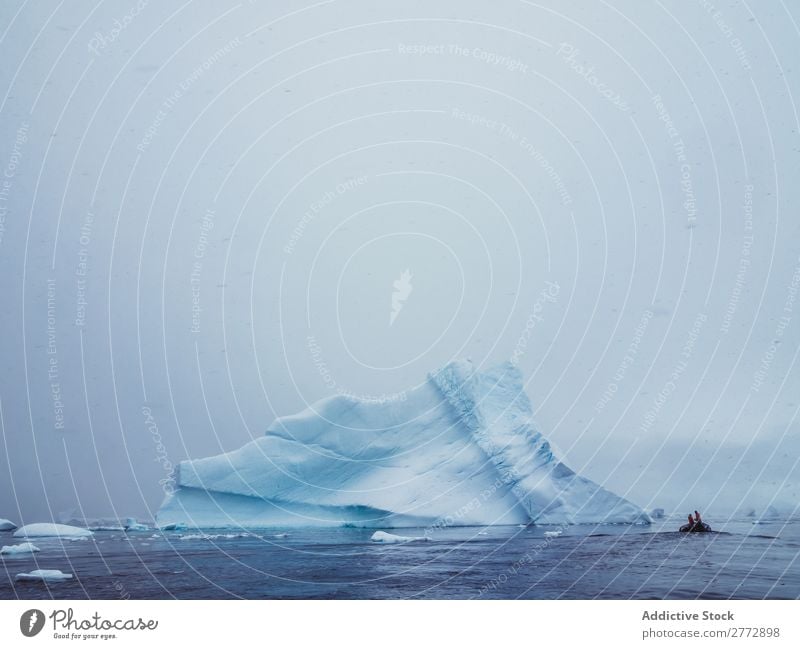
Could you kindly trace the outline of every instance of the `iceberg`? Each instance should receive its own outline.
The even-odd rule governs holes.
[[[68,573],[64,573],[59,570],[52,570],[39,569],[31,571],[30,573],[18,573],[15,578],[18,581],[34,581],[53,582],[71,579],[73,575]]]
[[[27,542],[11,546],[3,546],[0,550],[0,554],[5,555],[14,555],[29,554],[40,551],[40,549],[31,543]]]
[[[649,523],[651,518],[639,507],[574,472],[556,457],[548,441],[533,425],[533,411],[519,369],[510,362],[486,371],[478,371],[469,360],[453,362],[429,376],[427,381],[406,393],[405,400],[365,401],[342,395],[327,398],[298,414],[277,419],[261,437],[227,454],[180,462],[174,473],[175,490],[165,498],[156,518],[161,530],[184,524],[200,528],[230,527],[353,526],[368,528],[427,527],[516,524]]]
[[[14,523],[9,520],[0,518],[0,531],[7,531],[15,529],[17,527]]]
[[[129,517],[125,520],[124,531],[149,531],[150,528],[146,525],[139,523],[135,518]]]
[[[93,536],[93,532],[85,528],[76,527],[68,525],[48,523],[37,523],[24,526],[16,530],[13,536],[18,538],[49,537],[57,537],[73,539]]]

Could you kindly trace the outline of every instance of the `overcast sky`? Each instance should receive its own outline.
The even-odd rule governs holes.
[[[798,504],[800,288],[800,163],[797,60],[800,10],[794,3],[690,2],[358,1],[144,2],[63,3],[4,1],[0,6],[0,363],[0,516],[20,521],[125,515],[150,518],[163,499],[163,481],[178,461],[233,449],[262,434],[271,421],[334,393],[349,393],[372,399],[397,398],[450,359],[468,356],[482,366],[513,360],[524,371],[538,426],[571,467],[644,507],[699,509],[722,514],[771,505],[789,512]]]

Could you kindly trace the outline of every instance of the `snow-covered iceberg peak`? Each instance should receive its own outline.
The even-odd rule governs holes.
[[[298,415],[277,419],[263,436],[232,452],[199,460],[181,462],[176,471],[176,491],[165,500],[157,517],[160,526],[182,523],[198,527],[302,525],[350,525],[380,527],[554,523],[622,523],[649,522],[647,515],[638,507],[578,475],[556,459],[546,439],[532,425],[532,410],[518,369],[509,363],[481,373],[468,361],[458,361],[430,375],[428,382],[406,393],[407,399],[375,404],[340,395],[321,401]]]

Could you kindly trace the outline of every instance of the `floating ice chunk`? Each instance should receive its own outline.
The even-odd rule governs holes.
[[[29,573],[18,573],[15,578],[18,581],[33,581],[54,582],[67,580],[72,578],[73,574],[65,573],[59,570],[51,570],[37,569],[39,570],[34,570]]]
[[[663,519],[665,516],[665,512],[663,508],[654,508],[651,512],[650,516],[654,519]]]
[[[149,531],[150,528],[146,525],[140,523],[134,518],[130,517],[125,520],[124,530],[129,531]]]
[[[289,537],[289,534],[287,533],[279,533],[273,535],[273,538],[278,539],[284,539]]]
[[[3,546],[0,550],[0,554],[7,555],[13,555],[30,554],[41,550],[30,542],[23,543],[10,546]]]
[[[419,541],[430,541],[430,537],[412,537],[396,535],[381,531],[376,531],[371,537],[370,541],[377,543],[384,543],[388,544],[395,543],[403,543]]]
[[[554,531],[545,531],[544,533],[544,537],[550,538],[554,538],[559,536],[562,534],[562,530],[556,530]]]
[[[16,530],[13,536],[18,538],[37,537],[51,537],[74,538],[89,537],[93,536],[93,532],[85,528],[76,527],[68,525],[48,523],[38,523],[25,526]]]
[[[238,533],[216,534],[198,533],[196,534],[186,534],[179,537],[182,540],[208,540],[225,539],[244,538],[252,535],[249,533]]]
[[[18,526],[9,520],[0,518],[0,531],[7,531],[15,529]]]
[[[642,509],[574,472],[556,457],[547,440],[533,425],[533,408],[525,392],[520,369],[509,363],[487,371],[477,371],[469,360],[450,364],[429,376],[429,380],[407,393],[405,401],[371,402],[344,396],[329,397],[297,415],[276,420],[263,436],[232,452],[208,458],[181,462],[175,471],[176,491],[165,499],[156,519],[163,530],[187,521],[193,528],[302,526],[425,527],[452,520],[457,525],[616,523],[650,523],[650,518]]]
[[[149,526],[139,523],[137,523],[131,526],[126,526],[125,530],[130,532],[131,531],[145,532],[150,530]]]

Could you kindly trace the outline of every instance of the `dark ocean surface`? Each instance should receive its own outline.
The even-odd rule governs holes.
[[[32,555],[14,557],[0,556],[0,598],[137,599],[274,598],[373,599],[396,598],[464,599],[481,598],[570,599],[687,598],[725,599],[800,598],[800,520],[754,523],[751,519],[727,521],[712,534],[681,534],[676,531],[681,521],[673,519],[646,526],[548,526],[387,530],[404,536],[429,536],[432,540],[384,545],[369,541],[374,530],[347,528],[327,529],[163,531],[130,532],[98,531],[88,540],[30,539],[41,551]],[[57,569],[74,576],[62,583],[36,583],[15,581],[16,574],[37,569]],[[13,545],[25,541],[0,531],[0,545]]]

